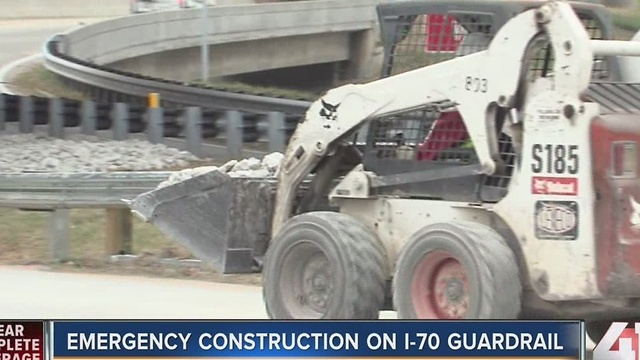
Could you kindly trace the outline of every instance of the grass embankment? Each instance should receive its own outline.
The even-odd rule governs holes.
[[[80,100],[87,99],[88,96],[67,86],[61,77],[49,71],[42,64],[35,64],[22,71],[10,80],[12,89],[18,93],[39,96],[54,96]],[[217,90],[250,94],[262,96],[267,96],[308,101],[315,101],[321,94],[317,92],[287,89],[252,85],[238,82],[226,81],[216,81],[211,83],[206,84],[199,82],[195,82],[192,84]]]
[[[47,97],[53,96],[79,100],[88,99],[88,96],[67,86],[61,77],[49,71],[41,64],[34,64],[21,71],[10,79],[10,85],[13,91],[19,94]]]
[[[309,101],[315,101],[322,93],[316,92],[288,89],[253,85],[244,83],[229,81],[216,81],[209,83],[195,82],[194,85],[196,85],[222,91],[241,93],[263,96]]]
[[[0,209],[0,263],[6,265],[39,265],[51,270],[60,271],[101,273],[129,275],[140,275],[158,277],[195,279],[229,283],[260,284],[260,275],[221,275],[206,267],[186,265],[166,266],[157,260],[161,258],[170,258],[177,259],[190,257],[190,253],[169,240],[151,225],[142,222],[137,219],[133,220],[133,251],[141,257],[137,259],[117,262],[114,263],[104,256],[105,236],[104,210],[70,210],[69,242],[70,260],[60,263],[49,261],[49,242],[47,236],[48,212],[26,212],[10,209]]]

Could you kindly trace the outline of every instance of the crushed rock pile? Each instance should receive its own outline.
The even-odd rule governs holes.
[[[84,135],[69,135],[65,140],[38,134],[0,135],[0,173],[39,172],[95,172],[118,171],[148,171],[165,169],[171,167],[184,167],[199,159],[191,153],[162,145],[140,140],[110,141],[99,140],[97,137]]]
[[[158,185],[158,189],[162,188],[214,171],[219,171],[227,174],[232,177],[261,178],[272,178],[277,177],[278,172],[284,156],[282,153],[276,152],[267,155],[261,160],[255,158],[251,158],[240,160],[232,160],[219,167],[213,166],[206,166],[183,170],[174,173],[166,180]]]

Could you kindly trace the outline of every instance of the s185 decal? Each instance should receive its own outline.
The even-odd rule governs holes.
[[[541,173],[554,174],[569,174],[573,175],[578,173],[580,160],[579,161],[578,145],[552,144],[533,144],[531,154],[532,160],[531,171],[537,174]]]

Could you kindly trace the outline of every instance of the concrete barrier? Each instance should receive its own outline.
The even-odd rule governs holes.
[[[115,17],[129,14],[129,0],[18,0],[11,2],[11,5],[5,5],[0,13],[0,20],[36,18],[62,18]]]

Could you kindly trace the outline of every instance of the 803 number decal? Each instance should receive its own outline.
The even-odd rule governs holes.
[[[550,144],[534,144],[532,147],[532,165],[531,169],[533,173],[566,174],[577,174],[579,170],[579,162],[578,145]]]
[[[485,78],[481,78],[469,76],[468,75],[465,79],[465,88],[467,91],[476,92],[486,93],[488,90],[488,80]]]

